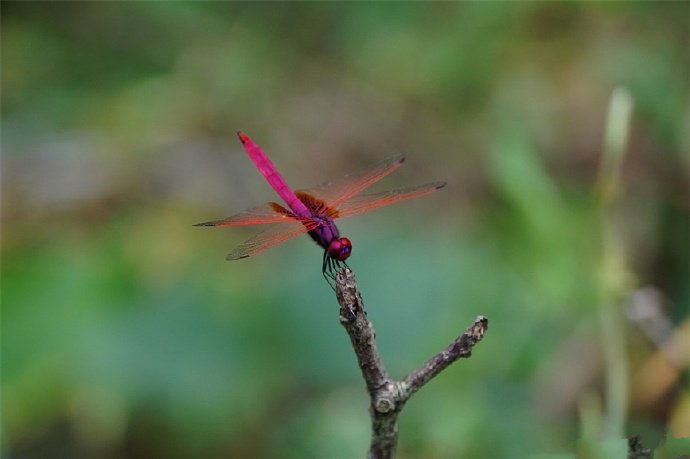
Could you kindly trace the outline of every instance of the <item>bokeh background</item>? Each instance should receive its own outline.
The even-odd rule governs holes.
[[[689,4],[685,2],[366,3],[2,2],[2,456],[18,458],[362,457],[369,443],[368,399],[332,293],[320,275],[321,252],[306,235],[254,258],[227,263],[223,256],[258,228],[195,229],[191,224],[227,216],[276,197],[243,152],[233,132],[242,128],[269,153],[290,184],[298,188],[333,179],[393,154],[407,153],[406,165],[375,188],[379,190],[435,180],[449,181],[442,192],[339,223],[356,247],[349,263],[356,272],[387,369],[399,379],[449,343],[480,313],[489,317],[490,329],[471,359],[457,362],[412,398],[400,418],[400,458],[622,457],[627,436],[636,435],[662,458],[690,452],[690,397],[688,393],[688,70]]]

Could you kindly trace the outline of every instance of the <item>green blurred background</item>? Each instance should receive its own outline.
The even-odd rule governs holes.
[[[436,180],[449,181],[441,192],[338,224],[356,247],[351,258],[387,369],[399,379],[446,345],[480,314],[490,317],[490,329],[471,359],[456,363],[416,394],[401,414],[399,454],[401,458],[615,457],[626,448],[622,437],[637,434],[662,457],[674,457],[689,445],[676,437],[690,436],[688,373],[688,3],[186,3],[182,2],[74,3],[2,2],[2,455],[22,458],[362,457],[369,443],[368,399],[347,336],[338,322],[337,302],[320,275],[321,251],[305,236],[251,259],[226,263],[224,255],[258,229],[204,229],[191,224],[227,216],[276,197],[245,155],[233,132],[242,128],[269,153],[290,184],[297,188],[338,177],[392,154],[407,153],[407,164],[375,188],[379,190]],[[628,129],[623,111],[611,118],[623,126],[609,146],[611,161],[602,163],[610,98],[616,87],[634,103]]]

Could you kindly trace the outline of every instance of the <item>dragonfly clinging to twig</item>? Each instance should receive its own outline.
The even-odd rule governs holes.
[[[224,219],[200,223],[194,226],[238,226],[279,223],[273,227],[249,239],[229,253],[225,259],[234,260],[249,257],[308,232],[316,243],[324,249],[322,272],[327,279],[334,280],[336,271],[345,264],[352,251],[352,245],[349,239],[341,236],[334,220],[360,214],[405,200],[419,197],[433,192],[445,186],[445,182],[435,182],[372,194],[359,195],[362,191],[400,167],[405,158],[401,155],[390,157],[370,167],[337,180],[308,189],[293,192],[263,150],[240,130],[238,137],[255,166],[288,207],[275,202],[270,202]]]

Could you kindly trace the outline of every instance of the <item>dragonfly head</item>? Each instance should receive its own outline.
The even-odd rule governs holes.
[[[344,237],[340,237],[334,239],[330,242],[327,250],[328,256],[336,260],[343,261],[347,259],[351,255],[352,245],[349,239]]]

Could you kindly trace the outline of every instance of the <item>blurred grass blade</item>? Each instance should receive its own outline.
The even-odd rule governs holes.
[[[609,107],[598,183],[601,233],[601,258],[599,276],[599,319],[605,363],[605,393],[606,399],[603,430],[604,438],[620,438],[624,435],[628,401],[628,359],[625,349],[625,320],[620,306],[631,289],[631,276],[627,267],[625,249],[622,244],[623,236],[620,231],[620,226],[616,224],[612,205],[621,193],[620,172],[624,158],[633,104],[630,94],[624,88],[616,88],[613,92]]]
[[[620,171],[626,148],[630,126],[630,122],[633,106],[633,100],[629,92],[625,88],[616,87],[612,94],[608,110],[602,157],[599,171],[598,188],[600,202],[604,205],[609,204],[614,201],[620,192]]]

